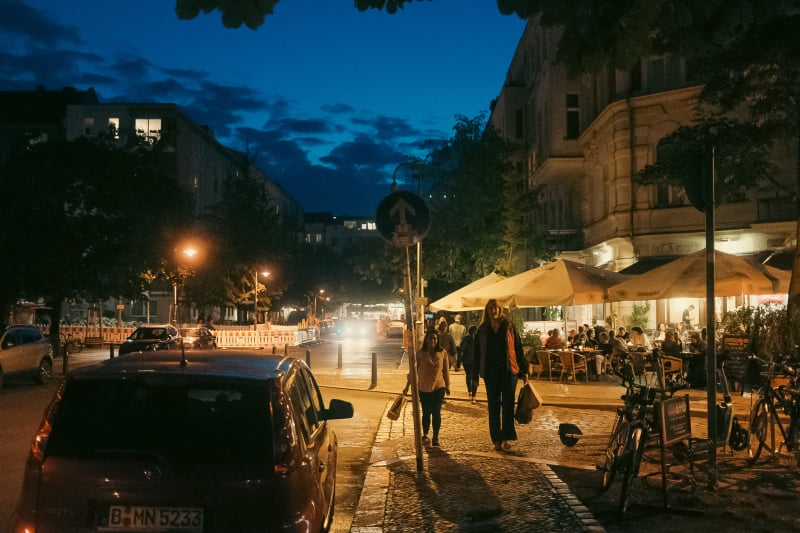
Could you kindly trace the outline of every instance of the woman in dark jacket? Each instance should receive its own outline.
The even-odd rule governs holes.
[[[484,380],[487,397],[490,436],[496,450],[509,450],[512,441],[517,439],[514,416],[517,380],[521,378],[527,382],[529,364],[524,355],[520,337],[511,323],[504,317],[502,309],[495,299],[490,299],[485,306],[483,319],[476,336],[476,351],[479,367],[479,374]]]
[[[462,354],[462,362],[465,371],[467,388],[472,404],[476,404],[476,395],[479,382],[478,367],[478,363],[475,356],[475,339],[477,328],[475,325],[469,327],[468,334],[462,340],[461,346]]]

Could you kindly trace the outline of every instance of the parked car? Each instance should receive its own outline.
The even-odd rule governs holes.
[[[190,354],[170,351],[145,352],[135,357],[119,357],[70,373],[47,410],[26,462],[23,489],[12,519],[12,531],[56,532],[61,531],[131,531],[210,532],[268,531],[317,532],[329,530],[333,519],[338,441],[327,420],[353,417],[352,403],[333,399],[327,408],[313,374],[303,360],[259,352],[199,350]]]
[[[33,325],[14,325],[5,328],[0,339],[0,388],[2,388],[5,378],[20,375],[32,376],[39,384],[46,384],[51,378],[53,366],[52,351],[49,341],[42,333],[40,329]]]
[[[184,328],[180,330],[180,335],[182,339],[184,347],[187,349],[217,349],[217,340],[213,333],[206,327],[202,327],[190,328]]]
[[[171,325],[150,325],[137,327],[133,332],[119,347],[119,356],[128,353],[142,351],[171,350],[180,349],[181,343],[181,337],[177,328]]]

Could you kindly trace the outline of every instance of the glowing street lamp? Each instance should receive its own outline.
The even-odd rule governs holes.
[[[178,299],[178,289],[179,281],[181,285],[183,284],[179,275],[173,284],[174,292],[174,311],[175,315],[174,322],[177,326],[179,324]],[[179,254],[182,254],[188,258],[193,259],[199,252],[196,248],[189,246],[179,250],[177,249],[174,251]]]
[[[257,299],[258,289],[258,277],[259,273],[257,269],[254,272],[254,330],[258,323]],[[265,278],[269,276],[271,272],[264,271],[260,274],[265,277]]]

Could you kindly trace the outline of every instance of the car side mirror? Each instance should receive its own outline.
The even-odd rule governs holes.
[[[324,410],[321,414],[323,419],[327,420],[352,418],[354,414],[354,409],[352,403],[346,401],[335,399],[330,400],[329,408]]]

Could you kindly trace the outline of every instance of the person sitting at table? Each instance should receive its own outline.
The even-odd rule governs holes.
[[[659,323],[655,332],[655,334],[653,340],[656,341],[664,341],[666,337],[666,335],[667,329],[665,324],[663,323]]]
[[[614,368],[619,368],[622,363],[626,361],[629,353],[628,347],[624,338],[613,334],[613,332],[609,332],[610,343],[612,347],[611,359],[611,363]]]
[[[570,345],[574,348],[580,348],[586,346],[587,341],[587,337],[585,333],[581,332],[573,336],[571,340]]]
[[[631,330],[630,343],[635,350],[640,351],[647,351],[652,350],[652,345],[648,337],[644,332],[642,328],[638,326],[634,326]]]
[[[593,349],[593,353],[587,356],[587,366],[589,370],[589,376],[590,380],[599,381],[599,376],[603,374],[606,358],[610,356],[613,350],[608,333],[603,330],[600,334],[600,339],[594,343]]]
[[[624,326],[620,326],[615,337],[620,338],[627,343],[630,339],[630,335],[629,334]]]
[[[665,331],[665,338],[661,345],[661,349],[664,355],[675,357],[680,357],[682,350],[682,344],[676,340],[675,333],[671,330]]]
[[[560,331],[558,328],[554,328],[552,331],[545,344],[545,349],[560,349],[564,348],[565,344]]]
[[[689,334],[683,322],[677,322],[675,325],[675,336],[676,340],[682,344],[688,344],[689,340]]]
[[[592,328],[588,328],[585,333],[586,337],[585,346],[590,347],[588,348],[596,349],[598,345],[598,341],[595,334],[595,330]]]
[[[687,380],[692,388],[700,388],[705,387],[707,382],[706,361],[706,344],[703,342],[699,333],[695,332],[691,334],[691,341],[688,348],[691,353],[689,361],[687,376]]]

